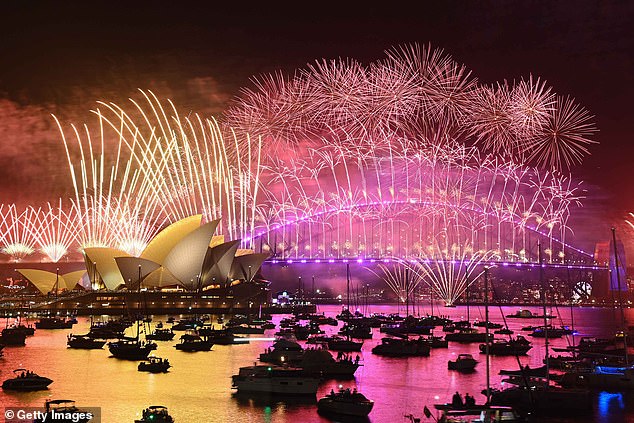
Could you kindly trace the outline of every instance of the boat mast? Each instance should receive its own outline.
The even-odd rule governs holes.
[[[346,268],[347,288],[347,305],[348,313],[350,313],[350,272],[349,263],[346,263]]]
[[[489,267],[485,265],[484,272],[484,292],[485,314],[485,322],[488,322],[485,325],[485,345],[486,367],[486,390],[487,404],[490,404],[490,399],[491,394],[490,389],[490,357],[489,350],[490,346],[489,337],[489,327],[488,323],[489,319],[488,298],[488,275]]]
[[[539,276],[540,284],[542,292],[541,294],[542,298],[542,304],[544,319],[544,336],[545,340],[546,372],[546,381],[545,388],[547,391],[549,383],[549,351],[548,328],[547,318],[546,303],[546,291],[545,282],[543,276],[543,268],[542,259],[541,242],[538,242],[538,252],[539,272]]]
[[[470,322],[470,317],[469,298],[469,282],[467,278],[466,295],[467,314],[467,321]],[[488,327],[488,316],[486,319],[487,325]]]
[[[405,269],[405,291],[406,299],[405,297],[406,303],[406,313],[405,317],[407,318],[409,314],[409,269],[407,266]]]
[[[625,318],[622,300],[619,259],[618,255],[616,237],[615,232],[615,228],[613,227],[611,228],[614,247],[615,268],[617,283],[618,295],[618,299],[621,316],[621,322],[623,334],[624,350],[625,365],[628,366],[627,337],[627,332],[625,326]]]

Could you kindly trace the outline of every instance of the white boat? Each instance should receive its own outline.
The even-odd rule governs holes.
[[[441,411],[441,415],[437,419],[437,423],[503,423],[511,423],[524,421],[513,408],[501,406],[491,406],[481,405],[468,408],[456,409],[450,406],[444,408],[441,404],[435,407]]]
[[[374,402],[355,390],[351,392],[349,388],[346,389],[341,389],[336,393],[333,391],[325,397],[319,400],[317,406],[319,412],[343,415],[365,417],[371,412]]]
[[[238,393],[247,392],[257,392],[273,394],[300,395],[316,395],[319,379],[315,377],[306,376],[301,368],[260,365],[241,367],[238,375],[232,375],[232,386]]]

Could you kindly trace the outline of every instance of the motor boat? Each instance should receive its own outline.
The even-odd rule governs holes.
[[[391,338],[383,338],[380,344],[371,349],[373,354],[395,357],[424,356],[429,356],[430,354],[431,347],[421,338],[415,340]]]
[[[26,344],[26,340],[27,334],[14,327],[7,327],[2,330],[0,337],[0,344],[6,345],[17,346],[23,346]]]
[[[471,354],[459,354],[456,360],[452,361],[448,361],[448,369],[451,370],[466,371],[470,371],[474,370],[479,361],[475,360]]]
[[[108,348],[112,355],[116,358],[128,360],[142,360],[146,359],[152,350],[156,349],[156,344],[144,342],[134,338],[125,338],[117,341],[108,343]]]
[[[240,368],[239,373],[232,376],[232,388],[236,389],[238,393],[249,392],[253,392],[273,394],[296,395],[315,395],[317,391],[320,378],[306,375],[303,369],[292,367],[283,367],[264,365],[254,365]]]
[[[12,372],[17,376],[13,378],[3,381],[2,388],[5,390],[30,391],[44,390],[53,382],[51,379],[37,375],[35,373],[25,369],[17,369]]]
[[[519,334],[517,337],[509,340],[497,340],[488,344],[488,353],[491,355],[505,356],[514,355],[525,355],[532,347],[529,341]],[[482,344],[478,346],[481,353],[487,353],[487,344]]]
[[[142,411],[142,419],[136,419],[134,423],[174,423],[174,419],[170,416],[168,412],[167,407],[158,405],[154,405],[156,406],[151,406]]]
[[[73,326],[73,321],[57,317],[44,317],[34,324],[37,329],[71,329]]]
[[[213,345],[213,343],[207,339],[202,337],[197,334],[193,333],[187,333],[182,335],[179,343],[175,345],[175,348],[180,351],[190,352],[205,351],[210,351]]]
[[[69,348],[80,349],[102,349],[107,341],[103,339],[92,338],[87,335],[77,335],[69,334],[67,338],[67,344]]]
[[[175,335],[175,334],[172,329],[165,329],[157,328],[151,333],[146,335],[146,339],[150,340],[163,341],[169,341],[173,339]]]
[[[159,357],[153,356],[149,356],[147,360],[139,363],[138,368],[137,366],[138,371],[144,371],[152,373],[166,373],[171,366],[168,360]]]
[[[517,310],[514,314],[506,315],[507,318],[512,318],[535,319],[544,319],[544,317],[548,319],[552,319],[557,317],[558,316],[546,314],[545,316],[543,315],[533,314],[530,310],[526,309],[519,309],[521,310]]]
[[[34,423],[58,422],[63,423],[85,423],[89,422],[96,416],[90,411],[81,410],[75,406],[75,401],[63,399],[56,400],[47,400],[45,403],[45,411],[43,415],[41,414],[34,421]]]
[[[246,344],[250,343],[249,338],[242,336],[236,335],[229,331],[225,329],[210,329],[206,327],[199,330],[199,335],[204,336],[210,341],[214,344],[221,345]]]
[[[475,328],[461,328],[456,332],[446,334],[444,338],[448,341],[463,343],[482,342],[487,342],[487,334],[484,332],[480,332]],[[493,335],[489,333],[489,340],[493,340]]]
[[[304,354],[304,350],[302,346],[296,342],[284,339],[280,339],[273,344],[272,348],[268,348],[265,352],[260,354],[259,359],[262,362],[279,364],[288,363],[294,363],[300,361]]]
[[[373,410],[374,401],[370,400],[360,393],[355,388],[352,392],[349,388],[343,389],[343,388],[336,392],[332,389],[330,394],[320,399],[317,404],[318,412],[328,414],[335,414],[339,415],[363,417],[367,416]]]
[[[352,378],[360,365],[358,354],[354,360],[349,356],[340,352],[336,360],[328,350],[319,348],[310,348],[305,350],[301,358],[297,363],[297,367],[304,369],[305,373],[311,375],[320,376],[326,378]]]
[[[434,406],[441,412],[440,416],[435,420],[439,423],[471,423],[475,422],[488,423],[512,423],[523,422],[524,420],[512,407],[502,406],[475,405],[467,407],[455,407],[450,404],[439,404]]]
[[[347,339],[340,337],[332,337],[327,343],[329,349],[334,351],[351,352],[357,352],[361,351],[361,348],[363,344],[363,341],[357,342]]]

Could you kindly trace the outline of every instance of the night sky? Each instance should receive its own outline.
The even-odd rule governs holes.
[[[628,211],[634,211],[634,184],[630,184],[634,114],[632,110],[634,63],[634,1],[448,1],[422,2],[415,7],[404,7],[395,2],[364,2],[354,5],[320,2],[257,2],[255,6],[236,2],[143,2],[132,6],[125,2],[62,2],[4,1],[0,9],[0,202],[55,200],[70,184],[61,141],[49,113],[55,113],[65,121],[79,123],[86,120],[97,99],[124,103],[139,88],[150,89],[163,98],[172,98],[181,110],[218,115],[253,75],[280,70],[289,73],[319,58],[353,57],[365,64],[383,57],[383,51],[395,45],[415,42],[440,47],[471,70],[481,82],[510,81],[533,74],[547,80],[557,93],[571,96],[596,116],[600,145],[592,146],[592,155],[573,171],[573,176],[586,181],[585,220],[600,214],[604,219],[595,226],[606,233],[609,225],[623,221]]]

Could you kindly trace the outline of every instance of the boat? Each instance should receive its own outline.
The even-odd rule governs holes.
[[[5,380],[2,385],[2,389],[6,390],[29,391],[45,390],[53,381],[48,378],[40,376],[26,369],[17,369],[12,372],[17,376],[13,378]]]
[[[265,329],[260,326],[248,324],[241,324],[239,325],[226,327],[228,331],[234,334],[264,334]]]
[[[238,374],[232,376],[232,388],[237,390],[238,393],[247,392],[292,395],[316,395],[319,382],[319,378],[306,375],[303,369],[294,367],[284,367],[265,365],[255,365],[253,366],[241,367]]]
[[[302,359],[304,354],[304,350],[302,346],[296,342],[285,339],[280,339],[274,343],[272,347],[267,348],[265,352],[260,354],[259,360],[266,363],[282,364],[285,363],[295,363]]]
[[[448,348],[448,341],[441,336],[428,335],[428,336],[421,338],[432,348]]]
[[[33,336],[35,332],[35,328],[31,326],[26,326],[22,324],[15,324],[17,325],[13,325],[9,326],[10,329],[16,332],[20,332],[24,333],[27,337],[29,336]]]
[[[507,328],[503,328],[494,331],[494,334],[508,335],[512,335],[514,332],[514,331]]]
[[[56,400],[45,400],[44,413],[40,413],[38,417],[34,421],[34,423],[58,422],[61,423],[86,423],[91,421],[95,415],[90,411],[81,410],[75,406],[75,401],[63,399]]]
[[[318,412],[326,414],[331,414],[348,416],[365,417],[372,411],[374,403],[356,390],[356,388],[352,391],[348,388],[344,389],[342,388],[337,392],[332,391],[328,395],[320,399],[317,404]]]
[[[2,330],[0,337],[0,344],[6,345],[17,346],[23,346],[26,344],[26,340],[27,334],[14,327],[7,327]]]
[[[577,333],[568,327],[564,326],[557,328],[553,327],[549,325],[550,326],[543,327],[543,326],[535,329],[528,335],[533,337],[542,338],[547,337],[551,339],[556,338],[560,338],[565,335]]]
[[[532,347],[529,341],[519,334],[516,338],[512,338],[509,340],[496,340],[493,342],[488,344],[488,353],[491,355],[505,356],[512,355],[525,355]],[[481,353],[487,353],[487,344],[482,344],[478,346]]]
[[[336,360],[328,350],[317,348],[310,348],[305,350],[301,358],[297,363],[297,367],[302,368],[307,375],[311,375],[320,376],[326,378],[352,378],[360,365],[359,362],[360,359],[358,354],[354,360],[349,356],[340,352]]]
[[[143,410],[141,419],[136,419],[134,423],[174,423],[174,419],[170,416],[168,412],[167,407],[158,405],[154,405],[147,408]]]
[[[546,377],[548,372],[547,366],[543,366],[535,368],[531,368],[527,365],[521,369],[507,370],[503,369],[499,371],[499,375],[521,376],[534,377]]]
[[[487,338],[487,334],[479,332],[476,328],[462,328],[457,331],[459,332],[447,333],[444,338],[448,341],[464,343],[486,342]],[[488,337],[490,341],[493,339],[493,335],[490,333]]]
[[[206,327],[202,328],[198,331],[199,335],[204,336],[210,341],[214,344],[221,345],[246,344],[250,343],[249,338],[242,336],[238,336],[225,329],[214,330]]]
[[[69,334],[67,338],[67,344],[69,348],[80,349],[102,349],[107,341],[103,339],[92,338],[87,335],[77,335]]]
[[[156,344],[150,342],[150,343],[138,340],[138,338],[124,338],[117,341],[108,343],[108,348],[111,354],[116,358],[128,360],[142,360],[146,359],[152,350],[156,349]]]
[[[448,369],[451,370],[466,371],[470,371],[474,370],[478,362],[479,361],[475,360],[471,354],[459,354],[456,360],[452,361],[448,361]]]
[[[118,339],[123,338],[125,329],[129,327],[126,323],[119,321],[110,320],[105,322],[91,322],[91,326],[87,336],[92,338],[109,339]]]
[[[62,318],[56,317],[42,317],[39,321],[34,324],[37,329],[72,329],[73,325],[74,324],[72,320],[67,320]]]
[[[359,342],[353,341],[349,339],[345,339],[340,337],[332,337],[327,343],[329,349],[334,351],[351,352],[360,352],[363,344],[363,341]]]
[[[487,325],[489,329],[502,329],[504,326],[502,324],[490,322],[482,321],[477,321],[473,323],[473,326],[478,327],[487,327]]]
[[[172,329],[165,329],[157,328],[151,333],[146,335],[146,339],[150,340],[163,341],[169,341],[173,339],[175,335],[175,334]]]
[[[381,343],[372,349],[373,354],[395,357],[424,356],[429,356],[431,348],[422,337],[416,340],[389,338],[382,338]]]
[[[144,371],[152,373],[166,373],[171,366],[168,360],[159,357],[153,356],[149,356],[146,361],[140,362],[137,367],[138,371]]]
[[[506,315],[507,318],[512,318],[535,319],[552,319],[557,317],[557,316],[549,314],[541,314],[543,315],[533,314],[530,310],[526,309],[521,309],[517,311],[514,314]]]
[[[175,347],[178,350],[188,352],[206,351],[210,351],[213,345],[213,343],[207,339],[202,337],[195,333],[186,333],[180,337],[180,343],[176,344]]]
[[[199,319],[184,319],[172,325],[172,330],[178,331],[195,330],[200,327],[204,325],[203,321]],[[168,317],[168,322],[170,322]]]
[[[435,419],[439,423],[471,423],[475,422],[488,423],[516,423],[526,421],[511,407],[490,405],[475,405],[467,407],[455,407],[451,404],[438,404],[434,407],[441,412],[440,416]],[[432,415],[428,410],[429,416]]]

